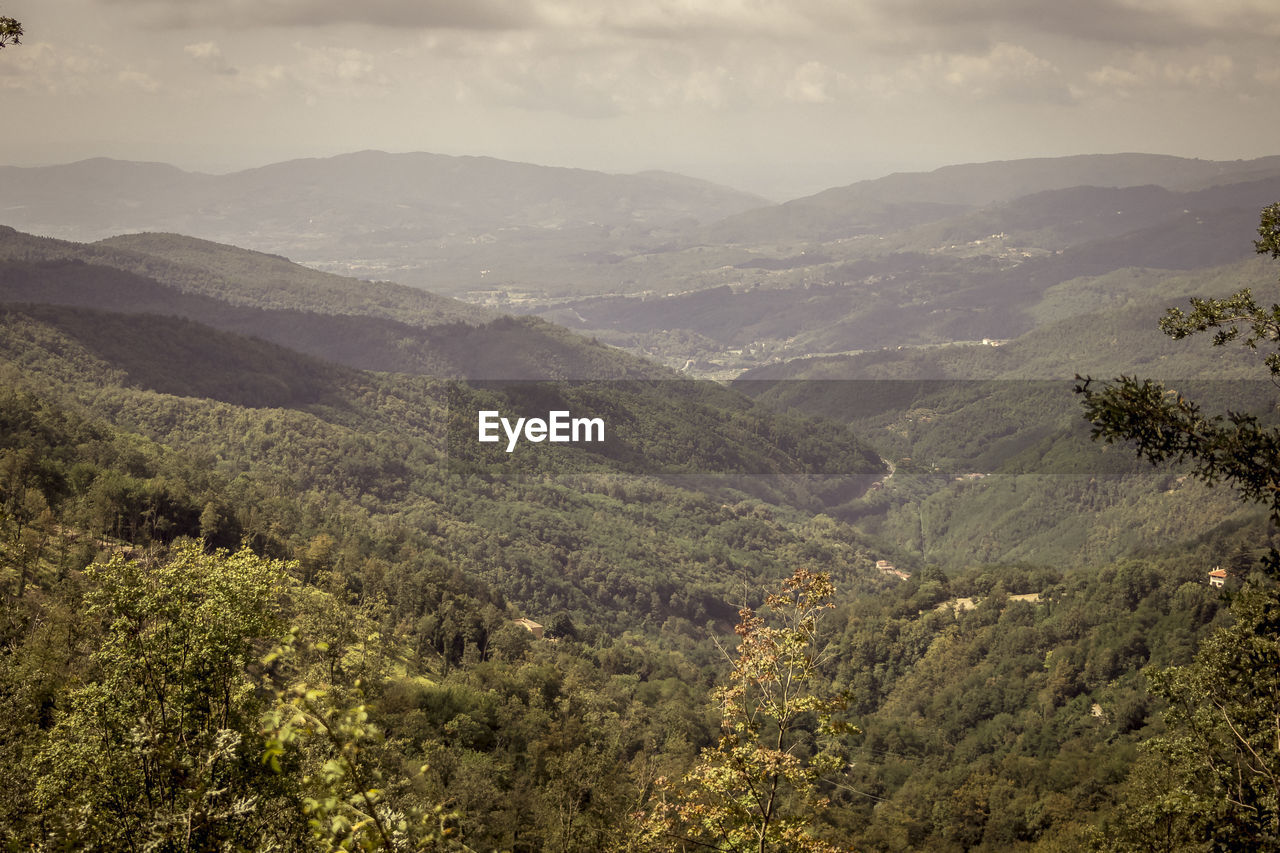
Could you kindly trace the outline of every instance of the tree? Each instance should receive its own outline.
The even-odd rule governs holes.
[[[819,789],[823,773],[836,773],[845,763],[838,736],[851,730],[834,716],[845,706],[843,698],[821,695],[815,683],[825,658],[818,631],[821,614],[831,607],[834,589],[827,574],[799,569],[765,602],[777,627],[749,608],[742,608],[736,632],[741,639],[728,681],[713,692],[723,711],[719,744],[704,750],[700,759],[678,784],[657,779],[658,799],[647,818],[644,835],[655,850],[695,850],[826,853],[839,849],[811,833],[812,818],[828,804]]]
[[[85,570],[92,587],[85,596],[86,616],[102,632],[91,657],[91,677],[73,687],[34,762],[35,798],[42,825],[33,826],[50,846],[101,849],[227,849],[278,844],[289,838],[296,812],[274,777],[260,763],[258,720],[265,703],[248,669],[256,661],[258,644],[281,632],[281,609],[287,583],[286,565],[244,551],[206,554],[197,542],[178,543],[165,559],[130,560],[119,554]]]
[[[358,681],[348,690],[319,687],[296,678],[278,692],[275,705],[261,717],[265,746],[261,761],[277,774],[299,777],[303,804],[312,841],[325,851],[466,851],[471,849],[453,838],[456,816],[442,805],[426,806],[417,795],[409,778],[388,778],[379,765],[388,748],[382,730],[371,721],[362,684]],[[316,643],[304,650],[296,627],[264,661],[266,665],[290,671],[300,669],[303,658],[327,651],[325,643]],[[286,763],[296,772],[285,774]]]
[[[1192,663],[1151,674],[1151,690],[1170,704],[1165,714],[1166,733],[1144,744],[1145,755],[1133,771],[1119,817],[1104,845],[1115,849],[1275,849],[1280,842],[1280,554],[1272,547],[1263,561],[1265,574],[1252,576],[1232,604],[1233,623],[1206,638]],[[1086,377],[1077,385],[1096,440],[1128,442],[1152,464],[1173,460],[1191,463],[1193,475],[1209,483],[1228,482],[1246,499],[1266,505],[1273,524],[1280,524],[1280,429],[1264,426],[1256,417],[1233,412],[1207,417],[1196,404],[1150,380],[1121,377],[1099,391]],[[1160,322],[1163,332],[1176,339],[1211,330],[1215,347],[1238,340],[1252,350],[1261,342],[1280,346],[1280,305],[1263,308],[1246,288],[1225,299],[1192,299],[1190,312],[1171,308]],[[1280,203],[1262,210],[1256,251],[1280,258]],[[1272,377],[1280,377],[1279,349],[1265,357]]]
[[[1154,465],[1169,460],[1192,463],[1192,474],[1210,484],[1222,481],[1235,485],[1244,498],[1267,505],[1273,523],[1280,523],[1280,429],[1263,427],[1255,416],[1232,412],[1211,416],[1202,414],[1198,405],[1159,383],[1122,376],[1103,389],[1095,389],[1090,378],[1077,377],[1087,418],[1093,423],[1092,437],[1111,443],[1126,441]],[[1159,323],[1162,330],[1175,340],[1212,329],[1214,347],[1240,339],[1247,348],[1256,349],[1259,342],[1280,343],[1280,305],[1261,307],[1247,287],[1226,299],[1191,299],[1191,312],[1171,307]],[[1280,259],[1280,202],[1263,209],[1256,251]],[[1280,350],[1265,357],[1272,378],[1280,378]],[[1274,550],[1267,562],[1274,569],[1280,569]]]
[[[0,16],[0,50],[9,44],[20,45],[20,39],[23,34],[22,25],[16,20],[10,17]]]

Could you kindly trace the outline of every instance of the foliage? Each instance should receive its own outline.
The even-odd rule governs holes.
[[[721,737],[716,747],[704,750],[700,760],[678,784],[657,783],[661,798],[650,816],[647,831],[656,846],[682,850],[703,847],[735,851],[834,851],[838,848],[812,834],[813,819],[828,803],[819,790],[824,775],[838,772],[844,761],[836,740],[850,729],[834,716],[843,708],[842,698],[819,694],[816,680],[827,658],[818,630],[821,615],[830,608],[834,589],[827,575],[798,568],[778,592],[767,597],[765,605],[780,624],[775,627],[749,608],[742,609],[736,631],[741,641],[727,682],[712,693],[722,710]]]
[[[275,705],[262,715],[265,744],[262,761],[279,775],[286,765],[301,765],[299,784],[303,794],[303,808],[312,839],[325,851],[411,851],[471,849],[451,839],[457,814],[447,813],[442,805],[427,808],[418,804],[410,791],[407,795],[408,780],[401,779],[395,790],[389,790],[383,772],[371,758],[383,744],[383,734],[370,718],[370,708],[363,700],[362,682],[356,682],[348,700],[335,699],[334,691],[295,680],[278,691]],[[296,665],[298,634],[296,629],[263,662],[269,666]],[[323,655],[330,647],[321,641],[312,650]]]
[[[1152,692],[1170,703],[1164,717],[1167,731],[1145,743],[1143,759],[1135,766],[1124,808],[1115,823],[1110,840],[1116,850],[1146,849],[1149,838],[1165,836],[1170,850],[1209,844],[1215,849],[1270,850],[1280,844],[1280,684],[1280,599],[1271,587],[1247,586],[1230,608],[1234,621],[1205,640],[1192,663],[1151,673]]]
[[[1134,771],[1127,801],[1107,842],[1117,849],[1145,849],[1158,828],[1169,848],[1272,849],[1280,842],[1280,681],[1275,677],[1280,670],[1280,554],[1273,546],[1264,561],[1269,576],[1250,578],[1231,606],[1232,624],[1210,635],[1190,664],[1152,673],[1152,692],[1171,703],[1164,717],[1168,732],[1144,744],[1148,756]],[[1209,483],[1228,481],[1245,499],[1266,505],[1272,524],[1280,523],[1280,429],[1263,426],[1256,417],[1234,412],[1211,417],[1202,415],[1199,406],[1153,382],[1123,376],[1101,391],[1092,389],[1087,378],[1078,387],[1095,436],[1109,442],[1127,440],[1153,464],[1172,459],[1191,462],[1193,474]],[[1172,308],[1161,322],[1162,331],[1176,339],[1215,328],[1214,347],[1239,339],[1251,350],[1260,342],[1280,344],[1280,305],[1264,309],[1246,288],[1227,299],[1193,299],[1190,313]],[[1257,251],[1280,258],[1279,204],[1263,210]],[[1280,376],[1280,354],[1272,353],[1265,359],[1272,376]]]
[[[1143,688],[1144,666],[1187,665],[1206,626],[1222,623],[1221,599],[1203,584],[1203,567],[1257,538],[1248,517],[1224,521],[1219,502],[1180,496],[1186,529],[1163,527],[1160,502],[1174,483],[1129,459],[1125,490],[1076,476],[1064,479],[1080,508],[1114,510],[1113,523],[1093,535],[1117,548],[1132,537],[1166,549],[1124,562],[1057,561],[1065,536],[1040,527],[1070,503],[1050,501],[1026,473],[1044,441],[1073,474],[1079,442],[1004,430],[1031,410],[1050,408],[1046,392],[976,401],[965,388],[934,389],[929,405],[947,424],[917,418],[907,446],[929,452],[902,466],[882,490],[911,501],[895,511],[905,530],[910,507],[931,542],[954,549],[998,516],[1002,531],[1027,543],[1053,536],[1060,551],[1039,550],[1036,564],[989,565],[980,541],[940,572],[941,549],[926,560],[807,509],[823,504],[809,472],[841,471],[867,458],[850,436],[871,431],[775,414],[717,387],[596,383],[465,389],[465,400],[588,400],[632,414],[631,459],[579,454],[514,461],[458,457],[445,431],[444,384],[420,376],[376,375],[319,361],[188,321],[24,305],[5,313],[0,337],[0,846],[21,849],[109,837],[105,778],[135,791],[131,767],[171,765],[167,755],[124,738],[134,720],[112,718],[100,651],[109,625],[84,602],[115,581],[100,572],[116,552],[158,566],[193,539],[238,551],[204,554],[211,567],[238,553],[283,568],[270,630],[215,679],[208,707],[233,709],[230,732],[211,742],[197,725],[186,739],[189,755],[164,779],[171,801],[155,810],[136,798],[124,805],[136,837],[179,849],[175,828],[189,817],[194,840],[285,849],[395,844],[450,835],[475,849],[588,853],[643,841],[627,817],[648,799],[657,777],[666,786],[670,814],[686,803],[721,810],[755,806],[729,787],[754,762],[760,780],[776,772],[779,819],[797,819],[812,839],[869,849],[1014,849],[1068,843],[1109,810],[1162,702]],[[764,707],[759,671],[712,691],[721,662],[714,640],[730,630],[742,587],[804,564],[839,581],[842,597],[820,617],[831,649],[798,698],[846,696],[863,734],[822,733],[817,706],[788,722],[791,740],[779,751],[780,726],[761,715],[719,727],[731,706]],[[0,270],[9,293],[35,300],[76,278],[80,296],[127,296],[130,312],[165,293],[92,262],[51,267],[27,259]],[[785,478],[741,477],[741,483],[654,474],[626,466],[658,450],[744,472],[782,462]],[[971,452],[1006,467],[1011,477],[955,485]],[[197,270],[201,250],[174,242],[188,279],[170,269],[173,285],[212,285]],[[752,615],[781,647],[779,620],[797,601]],[[89,736],[65,721],[108,720],[90,767]],[[261,663],[287,624],[299,630],[290,652]],[[458,326],[435,331],[466,353],[477,333]],[[525,614],[563,636],[539,641],[515,620]],[[872,569],[887,556],[913,575],[904,581]],[[240,304],[257,329],[284,318]],[[499,330],[515,343],[534,325],[508,322]],[[153,636],[185,636],[155,616]],[[147,670],[114,665],[118,684]],[[176,668],[177,685],[205,677]],[[961,422],[981,433],[960,445]],[[334,286],[333,312],[351,295]],[[829,773],[821,762],[849,750]],[[134,691],[124,710],[146,708]]]
[[[89,579],[79,571],[101,549],[162,547],[179,534],[233,544],[245,536],[261,551],[295,559],[298,578],[279,620],[300,630],[296,662],[263,671],[259,661],[279,635],[270,634],[245,662],[265,714],[293,684],[324,691],[318,715],[366,709],[358,757],[399,813],[443,807],[460,840],[478,850],[589,852],[622,845],[627,819],[657,776],[679,779],[703,749],[716,746],[722,709],[709,698],[720,658],[710,639],[734,624],[728,601],[745,581],[803,561],[838,575],[848,603],[822,613],[834,641],[830,665],[811,682],[820,695],[848,694],[865,734],[828,797],[823,836],[858,848],[925,849],[965,843],[995,849],[1047,839],[1105,809],[1154,708],[1133,674],[1142,666],[1188,662],[1202,626],[1216,617],[1217,601],[1197,567],[1251,534],[1235,528],[1154,561],[1061,570],[1018,566],[977,566],[943,577],[930,566],[903,583],[875,575],[867,541],[843,524],[754,500],[722,499],[657,481],[598,472],[544,479],[441,471],[427,444],[434,397],[401,378],[364,377],[321,409],[255,409],[113,387],[107,374],[99,387],[72,393],[65,379],[0,397],[0,504],[23,535],[49,536],[43,551],[2,550],[0,564],[27,571],[27,594],[0,599],[0,762],[0,838],[17,848],[29,847],[49,818],[28,796],[44,772],[33,764],[76,689],[96,679],[90,659],[98,634],[78,618]],[[279,775],[262,763],[261,718],[255,715],[238,748],[255,777],[256,812],[274,820],[284,846],[314,844],[304,800],[326,801],[320,770],[336,753],[321,729],[287,749]],[[577,641],[537,641],[515,619],[511,601],[548,626],[562,613],[578,629]],[[978,596],[985,604],[959,614],[928,609],[949,596]],[[52,523],[21,509],[32,490],[47,503]],[[1000,604],[1005,593],[1045,592],[1045,602]],[[54,377],[54,356],[46,353],[25,375]],[[96,375],[63,340],[62,363]],[[1091,701],[1105,708],[1106,719],[1089,715]]]
[[[278,788],[256,767],[256,723],[261,701],[246,670],[256,642],[278,631],[285,567],[248,552],[205,554],[196,543],[178,544],[166,559],[130,560],[120,554],[86,572],[94,586],[85,597],[86,617],[102,626],[102,636],[90,658],[92,678],[72,691],[34,761],[40,775],[33,795],[47,842],[99,848],[210,849],[221,844],[266,844],[289,829],[289,809]]]
[[[101,326],[122,341],[146,342],[147,359],[169,366],[169,389],[184,384],[192,394],[239,388],[225,403],[202,397],[177,397],[122,387],[124,379],[92,354],[94,338],[69,335],[26,314],[8,316],[0,348],[29,378],[82,401],[147,447],[125,471],[101,473],[86,467],[63,510],[85,511],[85,528],[114,537],[214,534],[217,545],[233,544],[246,535],[257,548],[301,559],[305,570],[337,568],[350,579],[372,558],[399,566],[394,580],[449,578],[454,589],[483,584],[542,622],[565,610],[579,628],[620,629],[677,615],[693,628],[733,614],[725,602],[738,576],[774,571],[801,548],[802,538],[789,510],[777,518],[753,510],[742,492],[693,475],[685,488],[680,474],[722,464],[743,471],[740,485],[801,503],[819,502],[798,474],[831,462],[845,468],[870,465],[867,452],[834,424],[806,436],[807,422],[760,411],[736,394],[687,382],[688,389],[637,384],[536,387],[542,393],[634,412],[620,461],[578,449],[473,459],[449,451],[444,386],[425,378],[355,373],[246,342],[277,387],[302,391],[265,398],[279,408],[258,408],[252,373],[242,382],[239,340],[183,324],[180,331],[150,331],[159,318],[105,317]],[[425,622],[423,641],[456,663],[468,642],[483,649],[488,630],[471,631],[426,591],[394,596],[397,617]],[[645,458],[673,458],[671,482],[649,474]],[[166,347],[180,339],[203,354],[199,368]],[[818,568],[836,568],[849,553],[849,541],[840,541]],[[484,399],[473,388],[457,399],[469,407]],[[332,546],[311,552],[321,533],[333,538]],[[328,382],[319,398],[303,391]]]
[[[18,21],[10,17],[4,16],[0,16],[0,50],[6,46],[20,44],[20,38],[24,34],[22,26]]]
[[[1244,498],[1267,505],[1273,522],[1280,522],[1280,428],[1264,426],[1257,416],[1229,410],[1226,415],[1205,416],[1198,405],[1160,383],[1123,376],[1101,390],[1091,387],[1091,379],[1076,377],[1086,416],[1093,424],[1092,436],[1110,443],[1126,440],[1153,465],[1170,460],[1191,462],[1194,475],[1208,483],[1223,481],[1234,485]],[[1227,299],[1191,299],[1192,311],[1170,308],[1160,323],[1162,331],[1175,340],[1214,328],[1212,345],[1221,346],[1238,339],[1251,350],[1260,342],[1280,344],[1280,305],[1262,308],[1246,287]],[[1263,239],[1256,242],[1258,252],[1280,257],[1280,239],[1276,233],[1280,204],[1264,209],[1259,231]],[[1269,354],[1264,361],[1273,377],[1280,377],[1280,352]]]

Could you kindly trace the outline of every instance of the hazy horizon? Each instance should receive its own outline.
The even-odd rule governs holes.
[[[1280,33],[1280,6],[1255,0],[1230,0],[1209,7],[1189,0],[1094,0],[1069,6],[990,0],[964,10],[929,0],[804,0],[797,2],[493,0],[463,4],[393,0],[351,5],[322,0],[214,0],[196,5],[150,0],[4,0],[0,13],[18,18],[27,30],[22,44],[0,51],[0,86],[9,120],[0,147],[0,162],[27,167],[99,157],[169,163],[190,171],[225,173],[287,160],[369,150],[470,155],[615,173],[668,170],[782,200],[899,171],[927,171],[949,164],[1095,153],[1141,152],[1216,160],[1248,159],[1274,153],[1280,116],[1269,104],[1280,69],[1273,42]]]

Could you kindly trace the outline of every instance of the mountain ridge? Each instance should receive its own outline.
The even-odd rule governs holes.
[[[167,313],[191,319],[228,332],[255,336],[309,355],[360,369],[416,373],[450,377],[521,379],[630,378],[667,376],[669,372],[618,350],[606,348],[536,318],[510,318],[463,306],[470,313],[413,312],[412,305],[397,312],[366,303],[366,284],[299,267],[279,258],[204,242],[197,245],[219,256],[296,270],[303,281],[336,282],[327,290],[294,289],[285,305],[275,293],[255,294],[253,288],[270,287],[273,276],[247,273],[231,284],[208,269],[173,263],[165,258],[99,244],[79,244],[0,230],[0,302],[45,303],[129,313]],[[389,293],[403,293],[433,305],[429,294],[389,285]],[[346,305],[337,302],[342,286],[350,288]],[[189,288],[191,275],[210,275]],[[178,249],[192,244],[179,240]]]
[[[257,229],[283,215],[300,221],[342,212],[331,205],[346,205],[350,217],[375,202],[393,209],[399,204],[418,207],[420,213],[437,215],[452,208],[454,229],[536,221],[559,199],[560,207],[552,211],[568,222],[624,224],[649,221],[660,223],[691,217],[706,221],[768,202],[760,197],[697,179],[676,182],[647,173],[626,175],[514,162],[490,157],[363,151],[323,158],[301,158],[219,175],[186,171],[170,165],[100,158],[42,167],[0,166],[0,182],[7,191],[6,223],[25,230],[83,240],[98,239],[123,231],[172,230],[216,240],[237,220],[257,217]],[[510,209],[482,206],[468,213],[464,189],[472,199],[502,198]],[[340,222],[365,228],[396,227],[404,218],[361,222],[357,218]],[[309,210],[282,211],[277,205],[295,201],[330,205]],[[432,221],[432,233],[447,234],[450,228]],[[137,195],[144,190],[157,194],[152,200]]]
[[[814,224],[836,217],[852,220],[842,229],[828,224],[824,230],[826,237],[849,236],[859,233],[884,233],[884,228],[902,225],[891,214],[915,209],[920,224],[942,218],[942,214],[1007,202],[1022,195],[1077,186],[1139,186],[1149,184],[1175,190],[1203,189],[1205,184],[1227,182],[1234,173],[1252,179],[1280,175],[1280,155],[1239,161],[1212,161],[1151,154],[1127,153],[1007,160],[944,166],[928,172],[902,172],[829,189],[770,208],[742,213],[707,228],[706,233],[729,243],[754,238],[761,229],[772,229],[775,238],[815,239]]]

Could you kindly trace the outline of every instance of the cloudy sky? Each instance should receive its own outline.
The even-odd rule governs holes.
[[[27,32],[22,45],[0,50],[0,164],[37,165],[101,156],[170,162],[187,169],[222,172],[286,159],[368,149],[470,154],[620,172],[662,168],[711,179],[781,199],[894,171],[929,169],[951,163],[1079,153],[1138,151],[1227,160],[1280,153],[1280,112],[1273,97],[1280,80],[1280,1],[1265,0],[0,0],[0,14],[19,18]]]

